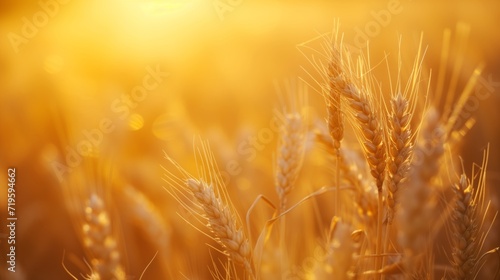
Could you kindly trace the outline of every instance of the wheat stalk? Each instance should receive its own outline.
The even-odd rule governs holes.
[[[468,179],[465,173],[461,174],[459,181],[453,185],[453,189],[455,196],[455,200],[451,217],[452,219],[452,231],[450,234],[453,247],[450,261],[453,268],[453,275],[454,279],[476,279],[478,271],[481,269],[480,256],[483,246],[491,228],[491,226],[486,230],[484,226],[489,207],[489,203],[485,205],[486,176],[489,152],[489,146],[484,152],[482,165],[479,166],[479,170],[476,170],[477,165],[473,165],[471,180]],[[495,220],[496,213],[491,223]]]
[[[83,242],[91,257],[90,264],[92,272],[88,279],[96,280],[101,279],[117,279],[115,280],[125,279],[125,274],[121,264],[121,258],[120,253],[117,247],[117,241],[113,236],[110,218],[103,201],[97,194],[92,193],[85,209],[85,221],[82,227],[83,235]]]
[[[164,167],[167,174],[165,179],[171,187],[171,190],[167,190],[180,204],[198,219],[198,222],[208,229],[208,233],[203,232],[215,241],[221,246],[231,262],[242,266],[250,279],[257,279],[256,276],[252,256],[252,248],[248,239],[242,227],[241,222],[234,209],[225,190],[222,182],[213,156],[207,143],[202,142],[201,149],[197,149],[197,160],[201,159],[198,165],[200,176],[201,177],[197,178],[190,174],[174,161],[167,156],[167,158],[176,168],[181,173],[183,178],[180,178]],[[189,199],[191,203],[184,202]],[[227,277],[231,277],[229,271]],[[196,228],[202,232],[202,229]]]
[[[285,211],[287,199],[288,195],[294,187],[297,180],[303,163],[306,135],[307,134],[305,120],[303,112],[306,101],[306,91],[303,85],[299,83],[297,86],[287,82],[285,94],[281,92],[280,88],[276,84],[276,89],[282,102],[281,111],[276,110],[276,116],[280,123],[279,129],[280,133],[275,166],[275,188],[279,198],[280,204],[279,209],[281,212]]]
[[[279,198],[279,208],[280,214],[286,210],[287,197],[294,187],[299,175],[300,170],[304,159],[305,137],[306,133],[304,119],[300,112],[302,104],[301,99],[302,96],[293,96],[294,92],[290,90],[288,92],[289,106],[283,106],[283,113],[277,116],[282,120],[280,131],[280,137],[277,154],[275,172],[275,188]],[[284,216],[280,222],[279,233],[280,231],[280,248],[282,252],[286,251],[285,237],[286,233],[286,221]],[[287,267],[287,257],[283,255],[281,267]]]
[[[349,82],[346,77],[341,65],[340,53],[336,48],[332,48],[331,55],[331,60],[328,65],[328,93],[326,94],[327,112],[328,120],[327,118],[328,130],[333,142],[333,146],[338,153],[339,151],[344,132],[343,115],[341,105],[341,94],[346,88],[346,86]]]
[[[408,172],[410,166],[413,147],[412,136],[412,131],[410,127],[411,115],[408,101],[403,95],[399,93],[391,99],[392,114],[389,121],[390,135],[389,149],[390,155],[388,169],[388,174],[389,180],[387,187],[388,223],[391,224],[393,219],[396,203],[396,194],[401,185],[404,181]]]
[[[339,51],[335,48],[332,48],[331,59],[330,63],[328,65],[328,78],[329,82],[328,84],[327,105],[327,114],[328,118],[327,121],[329,133],[333,141],[333,145],[336,156],[337,171],[335,191],[335,214],[339,216],[340,202],[340,197],[339,193],[340,183],[340,170],[339,166],[340,156],[340,150],[341,142],[343,138],[344,130],[343,115],[341,105],[341,93],[346,87],[347,81],[344,73],[341,68],[340,55]]]
[[[478,222],[476,210],[476,204],[474,200],[474,190],[468,181],[466,175],[462,174],[460,178],[459,183],[455,184],[453,188],[456,198],[453,214],[452,216],[454,228],[453,239],[454,243],[453,254],[453,264],[455,276],[453,277],[456,279],[474,279],[474,269],[477,259],[477,244]]]
[[[370,172],[375,180],[378,194],[377,221],[377,239],[375,251],[378,256],[382,253],[382,221],[383,199],[383,185],[385,180],[386,162],[387,152],[384,140],[385,134],[384,135],[385,128],[374,108],[374,102],[370,91],[369,78],[365,76],[361,81],[365,87],[359,87],[353,82],[354,78],[354,70],[344,72],[349,75],[346,79],[345,89],[341,92],[348,102],[353,116],[356,120],[357,124],[353,125],[358,129],[358,134],[365,153],[365,157],[370,168]],[[343,69],[350,69],[349,60],[341,60]],[[365,65],[364,61],[360,56],[359,61],[360,65],[358,71],[360,73]],[[378,257],[375,261],[375,267],[379,268],[381,264]],[[349,56],[348,50],[345,50],[346,55]]]
[[[300,169],[302,165],[304,153],[304,134],[303,121],[301,115],[296,113],[285,114],[281,132],[280,143],[278,150],[277,164],[275,179],[276,191],[278,194],[280,202],[280,211],[285,211],[287,196],[294,186],[299,174]]]
[[[186,185],[196,199],[199,204],[203,209],[205,218],[208,222],[208,226],[216,238],[216,241],[225,249],[231,260],[238,264],[243,265],[248,273],[254,278],[254,274],[252,266],[251,253],[251,247],[241,227],[237,225],[237,221],[229,207],[222,202],[214,193],[213,187],[204,182],[193,179],[188,179]]]
[[[383,126],[373,108],[373,104],[368,97],[366,93],[361,92],[353,83],[345,85],[347,86],[343,93],[348,100],[351,107],[355,112],[354,116],[358,122],[360,131],[363,138],[362,145],[365,149],[367,161],[369,164],[372,175],[376,181],[376,186],[379,193],[382,193],[382,187],[385,179],[386,157],[387,156],[384,141],[384,131]]]

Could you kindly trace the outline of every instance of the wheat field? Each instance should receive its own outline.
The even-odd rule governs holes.
[[[496,216],[500,208],[500,137],[498,126],[500,95],[500,42],[496,30],[500,16],[500,5],[493,1],[432,2],[403,0],[365,1],[224,1],[178,0],[77,1],[43,0],[0,4],[0,28],[5,38],[0,44],[0,163],[3,185],[0,194],[0,252],[2,256],[0,279],[495,279],[500,279],[500,222]]]

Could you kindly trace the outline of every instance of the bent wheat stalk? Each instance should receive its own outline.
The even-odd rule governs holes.
[[[195,226],[198,230],[211,238],[219,244],[232,263],[242,266],[250,279],[257,279],[254,268],[252,256],[252,248],[248,239],[243,229],[241,221],[229,199],[220,176],[212,153],[207,143],[202,142],[201,147],[197,149],[196,157],[199,174],[199,179],[190,174],[179,165],[166,155],[167,158],[182,175],[180,177],[173,174],[172,172],[165,168],[166,176],[164,179],[172,188],[167,190],[187,211],[194,215],[196,219],[202,226],[199,227],[193,223],[189,222],[191,225]],[[201,227],[204,227],[209,231],[205,233]]]
[[[214,193],[212,186],[200,180],[200,181],[191,178],[187,180],[186,185],[192,193],[203,210],[205,215],[205,219],[209,222],[207,225],[214,235],[217,242],[225,249],[231,260],[238,264],[243,265],[249,274],[254,278],[251,257],[251,248],[248,240],[245,236],[241,227],[237,225],[236,220],[229,207],[222,202]]]

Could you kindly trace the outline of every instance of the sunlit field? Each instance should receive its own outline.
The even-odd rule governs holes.
[[[404,0],[362,1],[126,0],[116,1],[41,0],[0,3],[0,182],[0,279],[464,279],[500,279],[500,224],[497,213],[500,208],[500,94],[500,3],[496,1],[430,1]]]

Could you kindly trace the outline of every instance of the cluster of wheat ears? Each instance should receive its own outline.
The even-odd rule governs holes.
[[[190,173],[167,154],[162,166],[164,173],[164,189],[178,202],[180,217],[199,235],[209,237],[213,242],[204,248],[185,248],[194,259],[199,252],[211,251],[210,262],[200,266],[214,279],[431,279],[438,277],[448,279],[476,279],[490,255],[499,250],[484,246],[492,221],[487,218],[489,203],[485,198],[488,149],[484,151],[483,162],[467,169],[454,155],[459,149],[460,142],[473,123],[473,119],[460,119],[461,112],[480,74],[480,68],[476,69],[461,92],[451,101],[441,102],[444,97],[441,77],[441,90],[431,91],[429,74],[424,78],[423,64],[424,50],[419,48],[407,79],[400,75],[390,83],[390,93],[385,95],[379,81],[373,74],[368,55],[354,54],[343,43],[338,31],[325,40],[325,49],[309,60],[315,69],[306,73],[316,82],[312,85],[324,98],[327,115],[325,121],[311,125],[306,112],[306,92],[300,87],[285,94],[276,117],[280,124],[280,133],[274,159],[274,186],[258,186],[276,189],[276,199],[258,196],[249,210],[233,204],[208,142],[197,140],[194,147],[197,170]],[[71,205],[82,217],[76,229],[81,235],[86,254],[85,260],[90,272],[84,279],[129,279],[124,268],[117,222],[112,219],[113,208],[105,194],[97,185],[85,190],[86,202],[72,201]],[[178,271],[166,244],[169,233],[163,215],[148,198],[132,187],[124,187],[123,201],[135,214],[120,219],[138,221],[158,250],[155,261],[166,267],[164,274],[154,279],[178,277],[189,272]],[[319,185],[303,198],[293,201],[291,194],[301,188],[301,182],[307,181],[314,186],[314,178],[300,178],[311,145],[320,147],[327,164],[324,169],[330,178],[329,185]],[[316,205],[316,210],[323,213],[323,223],[300,225],[301,219],[290,221],[292,213],[298,214],[311,205]],[[257,220],[251,211],[263,203],[273,210],[268,217]],[[303,220],[315,220],[311,211],[303,211]],[[435,250],[446,257],[436,262]],[[239,215],[248,210],[246,220]],[[402,73],[399,59],[397,72]],[[439,239],[447,241],[437,245]]]

